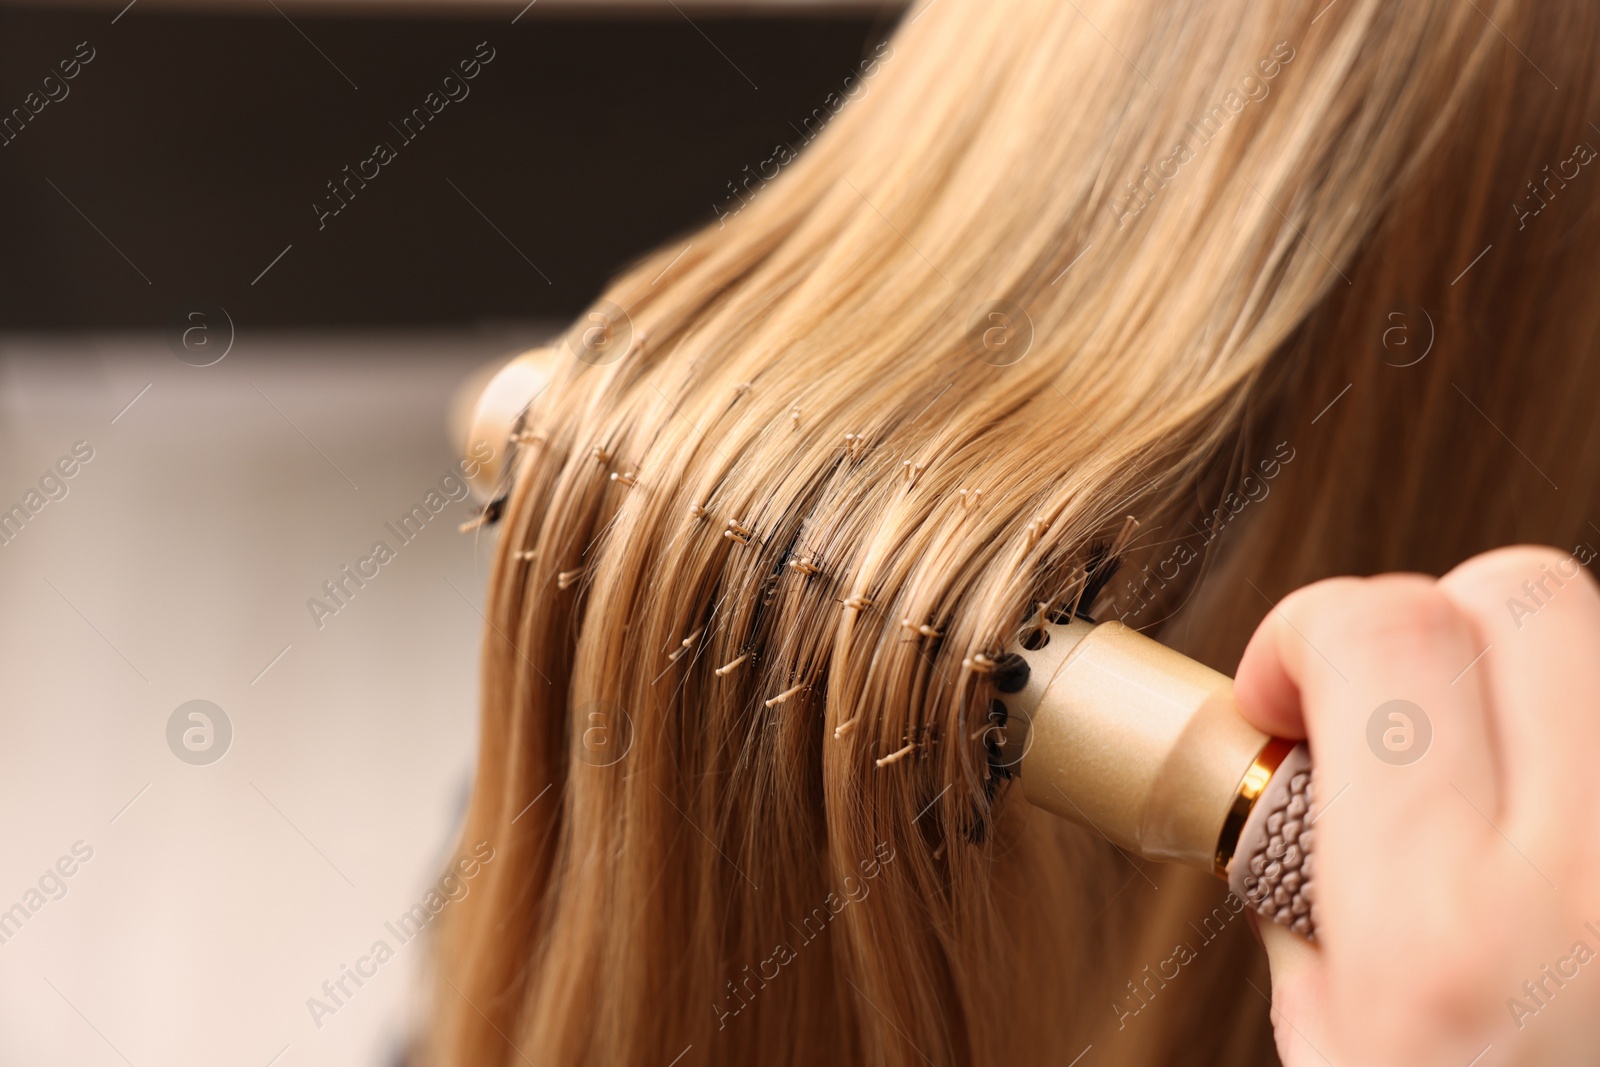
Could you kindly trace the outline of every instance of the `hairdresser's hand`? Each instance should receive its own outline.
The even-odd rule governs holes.
[[[1551,549],[1515,547],[1475,557],[1438,580],[1413,574],[1319,582],[1286,597],[1257,630],[1240,666],[1235,691],[1248,719],[1271,734],[1309,738],[1317,775],[1314,821],[1319,944],[1312,946],[1265,919],[1259,925],[1270,961],[1276,1038],[1285,1065],[1489,1067],[1496,1064],[1575,1064],[1600,1062],[1600,595],[1574,557]]]

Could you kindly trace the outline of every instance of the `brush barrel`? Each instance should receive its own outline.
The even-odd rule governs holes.
[[[462,456],[475,461],[467,470],[467,479],[474,496],[481,502],[489,502],[506,491],[518,446],[518,438],[524,427],[530,405],[551,381],[554,350],[537,347],[508,361],[489,380],[474,404]]]
[[[1027,664],[1026,685],[999,695],[1007,710],[1003,759],[1019,769],[1023,792],[1032,804],[1087,827],[1118,845],[1148,858],[1204,868],[1228,880],[1231,888],[1264,915],[1313,938],[1315,918],[1311,903],[1310,827],[1311,773],[1306,747],[1266,736],[1243,719],[1234,700],[1232,680],[1114,621],[1099,625],[1077,620],[1024,635],[1033,647],[1015,649]]]

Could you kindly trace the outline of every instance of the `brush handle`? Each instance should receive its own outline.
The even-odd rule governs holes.
[[[1257,799],[1242,830],[1227,873],[1230,889],[1253,907],[1262,916],[1283,925],[1309,939],[1315,940],[1317,913],[1314,897],[1313,845],[1314,833],[1312,825],[1315,778],[1306,744],[1296,744],[1284,758]]]

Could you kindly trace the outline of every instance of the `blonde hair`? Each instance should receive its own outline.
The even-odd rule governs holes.
[[[583,322],[563,339],[554,382],[533,408],[490,580],[479,773],[464,839],[491,841],[497,856],[444,929],[431,1053],[446,1064],[1069,1063],[1092,1043],[1097,1063],[1270,1062],[1264,971],[1253,943],[1205,877],[1133,861],[1091,835],[1028,808],[983,747],[990,667],[1029,619],[1087,598],[1226,670],[1272,600],[1328,573],[1443,568],[1495,543],[1591,538],[1600,440],[1574,398],[1595,395],[1597,232],[1576,145],[1590,142],[1597,12],[1587,4],[1249,0],[943,0],[910,13],[868,82],[799,159],[732,216],[646,258],[603,295],[625,313],[633,347],[613,364],[583,360]],[[603,767],[585,740],[598,722],[627,755]],[[1116,577],[1104,561],[1130,513],[1140,522]]]

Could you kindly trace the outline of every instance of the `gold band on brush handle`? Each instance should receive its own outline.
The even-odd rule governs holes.
[[[1271,779],[1295,744],[1283,738],[1271,738],[1254,760],[1237,787],[1234,800],[1225,819],[1217,844],[1213,870],[1218,877],[1227,879],[1229,867],[1247,822],[1255,806]]]

